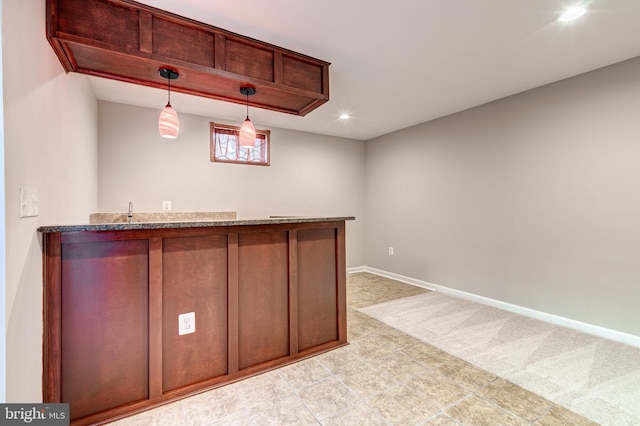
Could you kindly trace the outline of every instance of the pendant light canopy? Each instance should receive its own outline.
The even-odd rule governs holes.
[[[177,137],[179,132],[179,119],[177,114],[170,104],[170,99],[171,89],[170,84],[172,79],[176,79],[180,76],[177,71],[167,68],[161,68],[159,71],[161,77],[168,79],[168,102],[164,109],[161,111],[158,124],[160,136],[173,139]]]
[[[255,94],[256,92],[255,88],[251,86],[244,86],[240,88],[240,93],[246,96],[247,116],[240,129],[240,146],[244,148],[254,148],[256,139],[256,132],[255,128],[253,124],[249,118],[248,109],[248,97]]]

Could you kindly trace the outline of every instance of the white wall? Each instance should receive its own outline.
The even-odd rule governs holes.
[[[640,336],[640,185],[640,59],[634,59],[368,141],[366,147],[366,265],[439,285]],[[395,256],[387,255],[387,246],[395,246]]]
[[[45,37],[45,1],[4,1],[2,5],[4,114],[5,130],[6,278],[7,364],[7,402],[41,402],[42,364],[42,273],[41,248],[37,227],[42,225],[84,223],[97,206],[97,102],[85,77],[75,74],[66,75]],[[19,218],[19,187],[32,188],[38,190],[40,202],[40,216],[31,218]]]
[[[356,216],[356,221],[347,222],[347,266],[359,266],[364,264],[363,248],[364,162],[364,142],[276,128],[271,128],[271,165],[267,167],[210,162],[209,123],[216,119],[180,113],[180,135],[176,140],[164,139],[158,135],[157,124],[160,106],[158,110],[99,101],[99,192],[98,209],[103,212],[125,212],[131,200],[135,211],[161,211],[163,201],[171,201],[173,211],[237,211],[239,218],[267,217],[271,215],[313,215]],[[257,122],[255,127],[264,128]]]

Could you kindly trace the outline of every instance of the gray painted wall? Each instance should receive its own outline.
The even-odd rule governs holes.
[[[97,206],[97,101],[86,78],[78,74],[66,74],[45,38],[45,1],[4,1],[2,5],[4,41],[3,48],[3,83],[4,87],[6,240],[7,402],[39,402],[42,397],[42,252],[37,228],[43,225],[84,223]],[[19,218],[19,191],[21,187],[37,189],[40,201],[38,217]]]
[[[634,59],[371,140],[366,143],[365,258],[369,266],[436,284],[636,335],[640,334],[640,173],[640,59]],[[388,246],[395,247],[395,256],[388,256]]]
[[[359,266],[364,264],[363,234],[364,176],[364,142],[276,128],[271,128],[271,165],[267,167],[209,162],[209,123],[216,119],[180,113],[180,136],[174,140],[163,139],[158,135],[157,124],[159,110],[124,105],[100,101],[99,106],[99,190],[98,207],[101,212],[126,211],[129,201],[133,202],[135,211],[162,211],[162,201],[172,201],[172,211],[237,211],[240,218],[258,218],[273,215],[311,215],[356,216],[356,221],[347,222],[347,266]]]

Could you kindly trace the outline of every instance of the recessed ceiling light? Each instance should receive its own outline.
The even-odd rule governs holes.
[[[587,9],[584,5],[577,5],[567,9],[558,16],[558,21],[563,22],[568,22],[573,21],[581,17],[586,13]]]
[[[343,114],[340,114],[339,118],[343,120],[346,120],[350,118],[350,115],[346,113],[341,113]]]

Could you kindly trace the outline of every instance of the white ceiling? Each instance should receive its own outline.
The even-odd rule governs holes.
[[[143,0],[142,3],[330,62],[330,101],[303,117],[252,108],[249,114],[258,128],[279,127],[365,140],[640,55],[640,0],[591,0],[587,14],[580,20],[565,24],[554,22],[554,16],[576,0],[270,0]],[[92,77],[91,82],[98,99],[160,109],[166,101],[165,91]],[[172,104],[177,111],[241,123],[246,109],[240,105],[173,93]],[[344,111],[353,117],[349,120],[339,120],[338,115]]]

